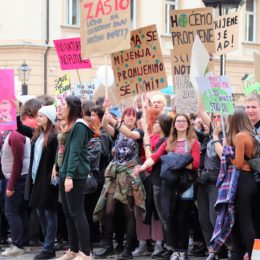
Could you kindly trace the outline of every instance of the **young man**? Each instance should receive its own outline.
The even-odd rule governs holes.
[[[255,93],[247,96],[245,100],[245,109],[248,117],[251,122],[255,128],[258,134],[260,135],[260,95]]]

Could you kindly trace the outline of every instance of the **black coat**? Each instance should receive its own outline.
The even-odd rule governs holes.
[[[56,151],[58,146],[57,136],[55,134],[49,138],[49,143],[48,141],[47,147],[43,147],[42,153],[37,172],[35,182],[33,185],[32,180],[32,167],[34,156],[34,150],[36,144],[32,143],[31,150],[31,154],[29,172],[27,176],[25,188],[25,199],[29,201],[29,206],[33,208],[38,208],[48,210],[57,210],[58,192],[58,187],[51,185],[51,179],[52,169],[55,162]]]

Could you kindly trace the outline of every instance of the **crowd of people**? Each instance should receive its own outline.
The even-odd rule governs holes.
[[[233,115],[223,116],[216,113],[208,114],[200,100],[198,115],[178,114],[174,111],[165,112],[166,100],[161,94],[135,98],[134,107],[127,107],[121,112],[118,107],[112,107],[108,101],[101,97],[94,102],[90,100],[81,101],[79,97],[67,96],[62,106],[56,109],[53,98],[49,96],[42,96],[28,100],[23,105],[14,100],[17,107],[17,130],[0,132],[1,163],[0,172],[0,207],[1,211],[0,224],[0,243],[11,243],[2,253],[3,256],[16,256],[24,254],[30,247],[41,241],[42,249],[33,259],[51,259],[56,257],[56,250],[67,249],[59,260],[89,260],[93,257],[102,259],[117,253],[117,259],[122,260],[140,256],[150,256],[155,259],[188,260],[190,255],[204,257],[208,260],[227,258],[233,260],[242,260],[246,254],[251,259],[254,240],[260,237],[260,194],[259,173],[251,168],[249,162],[256,155],[258,146],[257,137],[260,133],[260,94],[251,94],[245,97],[245,106],[236,107]]]

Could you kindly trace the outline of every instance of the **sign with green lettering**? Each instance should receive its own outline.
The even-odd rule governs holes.
[[[206,77],[199,77],[197,78],[197,82],[199,87],[199,91],[202,98],[203,103],[205,107],[206,112],[211,113],[216,113],[224,115],[225,114],[233,114],[234,112],[234,105],[232,95],[232,90],[230,85],[229,84],[227,76],[210,76]]]

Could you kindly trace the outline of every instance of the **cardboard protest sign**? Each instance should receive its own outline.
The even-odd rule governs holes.
[[[56,96],[57,106],[58,110],[61,109],[61,106],[64,105],[65,98],[70,95],[71,95],[71,87],[70,76],[69,74],[65,74],[65,75],[60,77],[56,79],[55,80],[55,88]]]
[[[16,118],[16,110],[15,105],[13,101],[15,98],[14,74],[14,70],[10,69],[1,69],[0,72],[0,130],[6,131],[7,130],[15,130],[17,129]]]
[[[216,52],[219,55],[221,55],[235,50],[238,49],[239,37],[239,14],[237,13],[233,13],[235,14],[232,14],[216,17],[214,21],[215,34]]]
[[[161,51],[159,39],[156,27],[156,25],[151,25],[131,32],[131,49],[115,53],[112,54],[112,64],[118,95],[123,98],[136,95],[143,93],[155,91],[167,87],[167,80],[165,68]]]
[[[81,59],[81,55],[80,38],[78,37],[76,38],[72,38],[56,40],[53,41],[55,46],[56,52],[58,56],[60,64],[61,69],[64,70],[82,69],[93,68],[89,59],[83,60]]]
[[[260,54],[256,52],[254,52],[254,62],[255,78],[255,82],[259,82],[260,84]]]
[[[122,50],[129,49],[130,47],[130,8],[131,0],[81,0],[81,24],[80,28],[81,40],[81,49],[82,59],[105,55]]]
[[[170,12],[171,24],[171,29],[173,45],[173,51],[171,60],[173,69],[174,75],[179,75],[190,74],[189,72],[191,60],[192,47],[197,34],[211,56],[215,51],[215,41],[214,26],[213,19],[212,8],[199,8],[197,9],[175,10]]]
[[[200,93],[201,93],[206,112],[212,113],[227,114],[233,114],[234,110],[234,105],[232,97],[232,90],[230,85],[229,84],[227,76],[210,76],[208,77],[198,77],[197,80],[199,88]]]
[[[83,98],[84,99],[88,99],[92,100],[96,91],[97,87],[98,89],[98,84],[94,82],[87,82],[82,84],[76,83],[74,85],[73,91],[75,96],[78,96]]]
[[[177,113],[197,113],[198,111],[198,98],[197,93],[192,84],[190,80],[190,79],[189,75],[176,75],[175,78],[175,90],[174,88],[175,96],[175,101],[176,109]]]

